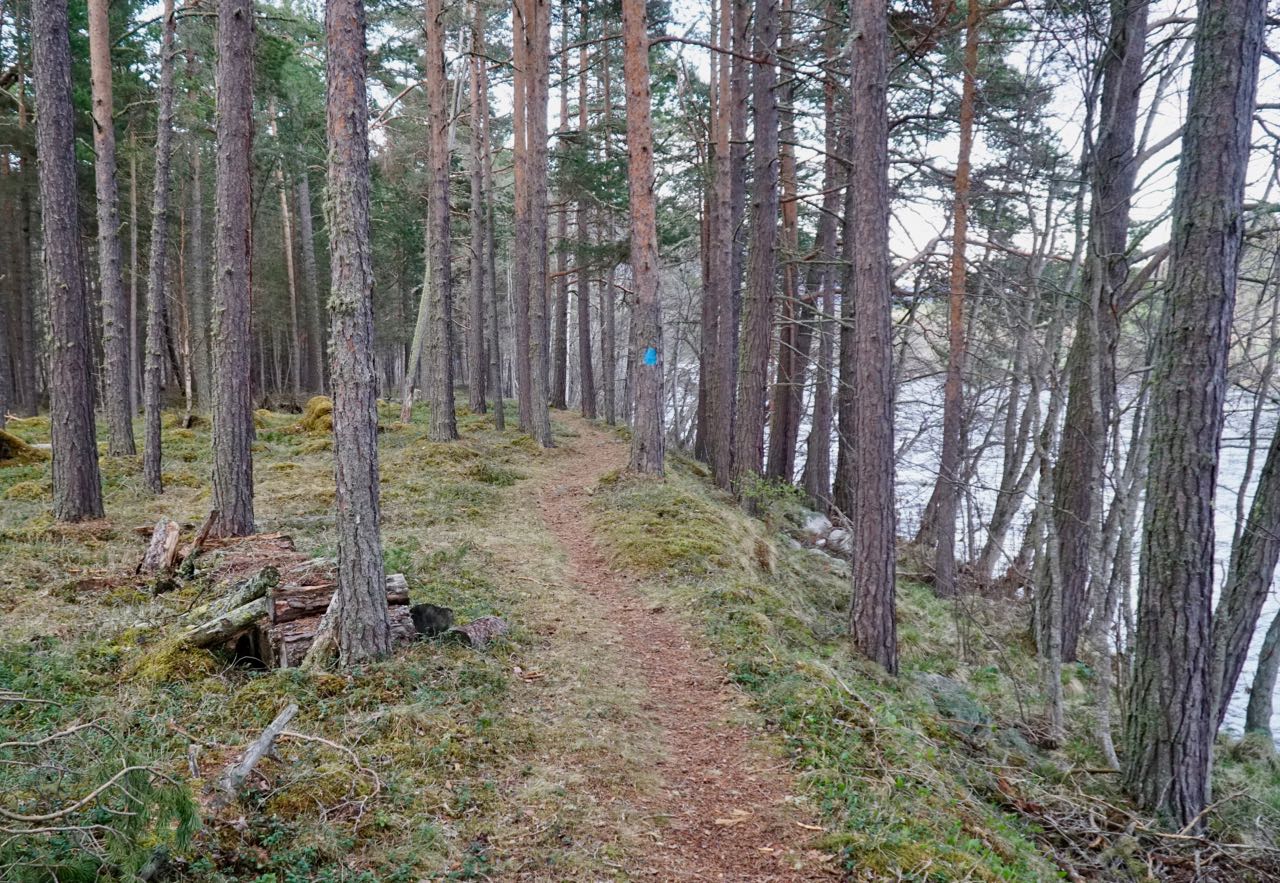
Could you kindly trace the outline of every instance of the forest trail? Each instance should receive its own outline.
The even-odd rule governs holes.
[[[656,726],[660,743],[653,772],[660,786],[636,797],[643,812],[662,823],[651,835],[639,868],[630,869],[633,879],[697,881],[797,881],[829,878],[820,855],[808,845],[819,829],[793,799],[793,782],[784,759],[770,755],[757,744],[758,734],[743,718],[743,698],[726,681],[724,670],[689,636],[687,627],[664,609],[647,600],[636,586],[610,567],[590,533],[589,498],[600,477],[626,466],[628,451],[626,444],[577,416],[559,413],[556,419],[571,426],[577,437],[565,442],[559,467],[539,489],[539,510],[547,528],[566,556],[574,588],[593,616],[616,633],[617,643],[641,689],[640,709]]]

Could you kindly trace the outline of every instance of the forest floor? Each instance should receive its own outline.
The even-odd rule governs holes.
[[[842,635],[849,590],[843,563],[804,544],[805,510],[791,491],[770,491],[764,519],[751,518],[707,481],[702,466],[673,452],[664,482],[625,475],[626,440],[618,430],[555,412],[555,448],[545,451],[518,431],[495,432],[491,417],[460,412],[460,442],[428,442],[422,410],[406,426],[386,404],[380,410],[384,552],[388,571],[407,574],[412,600],[448,605],[462,621],[494,613],[513,625],[509,636],[482,653],[446,640],[419,641],[376,665],[329,674],[255,670],[203,651],[174,651],[169,623],[211,591],[209,573],[158,597],[133,571],[157,518],[175,517],[190,536],[207,511],[208,428],[166,420],[166,494],[146,494],[137,458],[103,459],[108,519],[68,528],[50,520],[48,463],[0,467],[0,810],[34,815],[71,804],[129,764],[155,772],[37,834],[0,816],[0,880],[126,880],[165,843],[171,856],[163,879],[219,883],[459,880],[578,881],[1049,880],[1068,866],[1085,879],[1186,879],[1187,851],[1145,836],[1088,745],[1091,672],[1082,664],[1064,673],[1072,741],[1057,752],[1037,748],[1040,700],[1022,600],[973,596],[956,606],[907,581],[898,586],[902,676],[892,680],[857,658]],[[295,414],[260,412],[255,459],[257,518],[263,532],[287,532],[306,555],[333,556],[331,443],[326,433],[304,430]],[[290,701],[301,710],[230,816],[201,812],[203,786]],[[1210,820],[1222,839],[1271,844],[1280,825],[1280,798],[1255,789],[1247,800],[1222,804]],[[1224,795],[1246,780],[1280,782],[1266,760],[1225,755],[1216,768]],[[1214,880],[1275,879],[1215,847],[1209,863],[1232,860]],[[48,441],[47,419],[10,424],[29,443]]]

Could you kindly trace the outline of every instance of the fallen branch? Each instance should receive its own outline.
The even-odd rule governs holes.
[[[275,741],[298,711],[297,703],[290,703],[276,717],[261,734],[245,751],[239,761],[227,767],[217,781],[211,803],[215,809],[222,809],[234,802],[243,784],[263,757],[269,752]]]

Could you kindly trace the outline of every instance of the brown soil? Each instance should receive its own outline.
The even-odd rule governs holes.
[[[590,535],[586,500],[600,477],[626,464],[626,446],[582,420],[571,421],[578,434],[563,450],[561,470],[541,492],[539,504],[544,522],[567,553],[574,582],[601,621],[610,623],[646,694],[642,706],[659,728],[661,747],[655,771],[662,786],[637,798],[654,823],[653,841],[632,877],[668,881],[798,881],[834,878],[828,857],[808,845],[818,829],[811,817],[794,803],[792,781],[784,759],[770,756],[759,744],[761,734],[743,721],[743,698],[727,681],[723,669],[691,638],[686,627],[673,616],[645,599],[640,590],[611,569]]]

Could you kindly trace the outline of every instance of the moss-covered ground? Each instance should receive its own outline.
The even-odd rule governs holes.
[[[481,654],[453,643],[419,642],[380,664],[320,676],[248,670],[206,653],[166,650],[163,622],[191,600],[180,592],[154,597],[131,574],[147,539],[135,531],[166,515],[196,526],[208,510],[208,425],[165,421],[165,495],[145,493],[139,459],[103,459],[108,519],[65,527],[50,520],[47,461],[0,467],[0,743],[30,742],[90,725],[36,747],[0,745],[0,809],[33,816],[72,804],[125,766],[145,767],[90,810],[42,823],[0,817],[0,881],[126,880],[165,847],[169,879],[201,881],[629,880],[655,822],[637,815],[628,794],[662,787],[652,776],[655,739],[640,689],[615,638],[571,585],[564,554],[536,514],[537,489],[554,485],[563,457],[513,430],[496,433],[489,417],[461,413],[459,443],[429,443],[422,412],[406,425],[384,405],[381,438],[384,549],[388,570],[407,573],[413,599],[451,606],[462,620],[493,612],[514,624],[510,639]],[[921,584],[898,586],[902,676],[892,680],[857,658],[842,635],[850,589],[838,562],[793,543],[799,504],[785,492],[772,495],[764,519],[750,518],[707,482],[699,465],[672,455],[666,482],[608,475],[593,497],[590,530],[618,568],[640,577],[642,590],[700,634],[785,751],[801,787],[823,815],[821,842],[855,880],[1048,880],[1064,878],[1063,859],[1074,855],[1091,880],[1147,880],[1146,844],[1106,835],[1087,851],[1051,824],[1124,801],[1089,746],[1091,671],[1083,664],[1065,671],[1071,740],[1057,752],[1034,748],[1042,706],[1023,601],[970,598],[959,606],[939,601]],[[298,415],[259,412],[255,451],[256,509],[261,530],[287,532],[307,555],[333,555],[332,458],[327,434],[299,424]],[[1219,792],[1244,795],[1215,807],[1209,822],[1218,840],[1273,845],[1280,815],[1280,775],[1266,753],[1225,746],[1216,769]],[[291,700],[301,708],[273,758],[264,762],[233,817],[201,821],[203,785]],[[605,431],[561,414],[555,422],[562,446]],[[48,442],[47,420],[12,421],[9,430],[28,443]],[[945,705],[937,684],[959,689]]]

